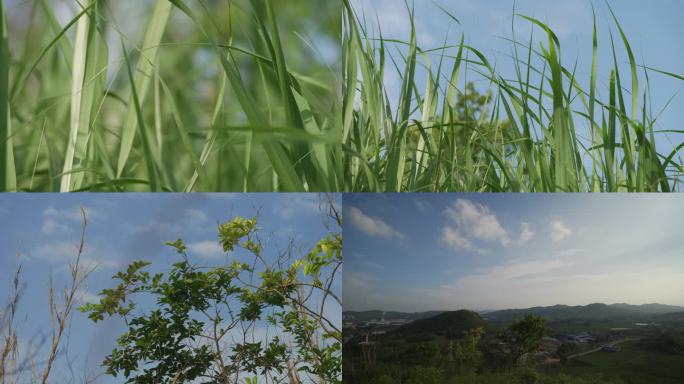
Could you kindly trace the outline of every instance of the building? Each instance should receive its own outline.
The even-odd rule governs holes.
[[[619,346],[609,345],[603,345],[600,350],[603,352],[618,352],[620,351],[620,347]]]
[[[582,343],[594,342],[596,341],[596,337],[587,332],[582,332],[584,333],[576,334],[572,334],[562,335],[561,338],[565,341],[571,342]]]

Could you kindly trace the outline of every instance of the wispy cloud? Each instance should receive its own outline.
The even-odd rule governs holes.
[[[348,212],[349,218],[355,227],[367,234],[373,236],[389,238],[394,237],[402,239],[403,235],[391,226],[380,219],[368,216],[358,208],[354,207],[349,207]]]
[[[420,212],[426,212],[429,207],[430,207],[430,203],[426,200],[419,198],[417,198],[413,201]]]
[[[172,216],[164,216],[161,218],[155,218],[134,227],[132,231],[139,234],[144,233],[167,236],[173,236],[180,233],[186,228],[197,228],[207,224],[210,221],[208,215],[202,210],[195,208],[186,208],[181,210],[176,214]]]
[[[41,245],[34,248],[29,253],[30,257],[50,263],[50,264],[66,268],[69,263],[75,262],[78,255],[78,244],[73,242],[65,241],[58,241]],[[99,269],[114,269],[119,267],[120,256],[115,252],[108,249],[103,249],[86,243],[80,261],[81,265],[88,267],[93,267]]]
[[[87,290],[88,289],[81,289],[77,291],[75,296],[77,301],[82,304],[87,303],[97,303],[100,301],[100,297],[96,294]]]
[[[535,235],[535,233],[532,228],[531,224],[527,222],[522,222],[521,225],[521,229],[518,241],[518,245],[519,243],[521,245],[526,243],[532,239]]]
[[[457,225],[459,230],[474,238],[486,241],[497,241],[506,246],[510,241],[509,235],[503,227],[496,216],[486,206],[463,199],[459,198],[450,206],[445,210],[445,215]]]
[[[553,220],[551,223],[551,236],[554,241],[559,241],[573,234],[573,230],[568,227],[560,220]]]
[[[287,197],[287,203],[279,205],[276,209],[276,213],[283,219],[291,219],[295,217],[299,214],[311,215],[312,214],[317,214],[321,212],[321,197],[317,194],[289,194]]]
[[[185,216],[186,214],[188,220],[195,223],[202,223],[208,221],[209,219],[208,215],[203,211],[199,209],[193,208],[189,208],[185,210]]]
[[[45,218],[42,224],[41,229],[43,234],[50,235],[58,233],[68,233],[73,231],[73,227],[65,223],[59,221],[53,218]]]
[[[676,196],[616,196],[610,199],[554,195],[535,196],[519,195],[438,195],[420,197],[430,203],[430,209],[421,213],[412,197],[392,199],[352,195],[345,203],[346,223],[355,230],[348,207],[352,206],[362,208],[369,226],[378,218],[407,234],[415,234],[409,242],[352,240],[346,244],[345,282],[350,281],[357,290],[345,288],[345,304],[348,298],[358,308],[414,311],[436,309],[446,310],[463,308],[480,309],[509,308],[559,304],[575,305],[596,302],[659,302],[681,306],[684,283],[681,278],[684,262],[681,257],[682,230],[674,223],[684,209]],[[376,273],[379,278],[376,282],[366,276],[354,277],[359,273]],[[391,212],[391,215],[372,216],[377,212]],[[487,252],[492,256],[478,257],[478,252]],[[365,263],[370,257],[372,266]],[[369,292],[375,297],[367,298]]]
[[[441,241],[447,245],[453,248],[464,249],[474,251],[480,254],[486,254],[488,251],[475,246],[472,241],[462,235],[458,229],[451,227],[447,226],[442,228]]]
[[[460,308],[483,309],[521,308],[535,305],[552,305],[556,304],[577,305],[598,302],[612,303],[628,301],[635,304],[652,302],[681,303],[681,297],[674,293],[684,289],[684,283],[681,279],[681,272],[670,268],[641,268],[637,270],[631,267],[587,269],[570,261],[558,259],[521,262],[482,270],[477,273],[467,275],[448,285],[437,286],[417,292],[417,300],[430,303],[432,308],[436,306],[447,309],[455,305]]]
[[[219,258],[225,254],[220,246],[217,241],[210,241],[205,241],[194,242],[186,245],[191,255],[196,256],[203,258]]]
[[[43,234],[49,235],[63,233],[70,233],[82,223],[83,219],[83,215],[80,206],[74,206],[74,207],[62,209],[57,209],[53,207],[49,207],[43,210],[43,221],[41,228]],[[100,212],[91,208],[84,207],[89,221],[100,216]]]

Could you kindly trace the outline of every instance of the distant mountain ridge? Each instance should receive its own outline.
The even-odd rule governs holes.
[[[577,306],[557,305],[546,307],[536,307],[521,309],[513,309],[501,310],[487,313],[485,317],[491,320],[511,320],[516,317],[522,316],[525,314],[532,314],[543,317],[551,321],[557,320],[584,319],[597,320],[615,318],[627,318],[640,317],[646,315],[660,315],[684,311],[684,307],[673,306],[655,303],[638,305],[633,305],[622,303],[613,304],[595,303]]]
[[[681,317],[684,312],[684,307],[653,303],[637,305],[622,303],[609,304],[599,303],[585,305],[571,306],[566,305],[542,306],[519,309],[476,311],[487,320],[507,321],[528,313],[544,317],[548,320],[587,319],[597,320],[611,318],[629,318],[643,316]],[[343,320],[355,323],[359,323],[382,319],[384,314],[385,321],[400,320],[407,320],[414,321],[433,317],[449,311],[406,312],[392,311],[372,310],[370,311],[343,311]]]

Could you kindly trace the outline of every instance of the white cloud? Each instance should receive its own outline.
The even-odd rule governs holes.
[[[572,235],[573,231],[565,225],[559,220],[555,220],[551,222],[551,236],[554,241],[558,241],[563,239],[571,235]]]
[[[72,229],[69,225],[60,222],[52,218],[46,218],[43,222],[41,229],[44,234],[49,235],[57,233],[68,233],[72,231]]]
[[[70,262],[75,262],[78,255],[78,244],[66,241],[60,241],[42,245],[35,248],[30,251],[30,256],[47,262],[55,265],[59,265],[65,269]],[[80,259],[80,264],[86,268],[109,269],[115,269],[119,267],[119,255],[112,251],[99,248],[86,244]]]
[[[321,209],[321,202],[318,194],[290,194],[286,203],[278,205],[275,210],[278,215],[284,219],[290,219],[299,214],[304,214],[308,215],[313,214],[318,214]]]
[[[518,241],[519,244],[523,244],[527,242],[532,239],[535,235],[535,233],[532,229],[530,223],[526,222],[522,222],[521,225],[521,232]]]
[[[167,236],[171,233],[176,233],[180,231],[180,227],[179,223],[166,221],[161,221],[156,219],[152,219],[146,223],[138,225],[133,228],[133,233],[145,233],[160,236]]]
[[[359,209],[355,207],[349,207],[349,217],[354,226],[369,235],[389,238],[392,237],[403,238],[403,235],[391,226],[387,224],[382,220],[370,217],[365,214]]]
[[[447,226],[442,229],[442,235],[441,240],[450,247],[471,250],[484,255],[486,251],[475,246],[472,241],[465,237],[460,233],[458,229]]]
[[[76,292],[76,299],[79,303],[83,304],[88,303],[99,303],[100,301],[100,297],[96,294],[85,289],[82,289]]]
[[[193,208],[189,208],[184,211],[188,220],[197,223],[205,222],[209,219],[207,215],[204,211],[197,209]]]
[[[482,240],[491,241],[498,241],[505,246],[511,241],[506,230],[502,226],[495,215],[485,206],[463,199],[458,198],[452,206],[448,207],[445,213],[448,217],[457,223],[459,227],[469,235]]]
[[[41,228],[42,232],[47,235],[62,233],[69,233],[73,231],[75,226],[81,224],[83,220],[83,215],[80,206],[74,206],[74,207],[62,209],[57,209],[53,207],[46,208],[43,212],[43,222]],[[98,211],[84,207],[86,211],[86,215],[89,220],[92,220],[92,218],[100,216]]]
[[[574,249],[567,249],[559,252],[559,256],[568,257],[573,256],[577,256],[587,251],[584,249],[578,249],[572,248]]]
[[[426,212],[429,207],[430,207],[430,203],[426,200],[421,199],[417,199],[413,201],[420,212]]]
[[[62,263],[66,263],[76,258],[78,251],[78,245],[67,241],[62,241],[42,245],[32,250],[30,255],[40,259],[55,264]]]
[[[459,308],[478,309],[516,307],[523,306],[540,298],[548,296],[549,285],[553,285],[554,277],[566,268],[570,267],[574,264],[557,258],[552,260],[537,260],[520,262],[485,268],[459,278],[453,283],[449,285],[441,285],[418,292],[417,297],[423,301],[440,308],[451,308],[457,301]]]
[[[542,260],[528,261],[492,267],[483,270],[481,274],[465,277],[463,280],[483,278],[490,281],[495,280],[500,280],[521,279],[527,277],[532,277],[549,272],[553,270],[572,265],[574,263],[557,259],[552,260]]]
[[[207,224],[209,220],[209,216],[205,211],[195,208],[186,208],[178,211],[178,215],[168,216],[163,216],[159,218],[154,218],[142,224],[136,225],[130,228],[130,234],[134,234],[147,233],[151,235],[162,237],[177,236],[191,228],[191,229],[206,228],[202,226]]]
[[[575,305],[585,305],[592,302],[614,303],[628,301],[633,304],[656,302],[678,304],[682,303],[680,293],[684,287],[684,282],[681,278],[681,270],[657,267],[621,268],[602,268],[598,270],[583,268],[581,264],[556,259],[545,261],[530,261],[485,269],[463,277],[448,286],[438,286],[418,292],[417,296],[419,302],[429,303],[430,307],[420,309],[445,308],[453,308],[455,304],[460,308],[485,309],[522,308],[539,305],[543,306],[556,304]]]
[[[46,208],[43,212],[43,216],[47,218],[48,217],[62,219],[72,221],[82,221],[83,218],[81,208],[80,206],[74,206],[70,208],[58,209],[51,207]],[[91,208],[83,207],[86,211],[87,216],[90,220],[90,218],[99,216],[99,212]]]
[[[192,255],[196,255],[203,258],[217,258],[225,254],[224,253],[223,250],[217,241],[200,241],[187,244],[188,249]]]

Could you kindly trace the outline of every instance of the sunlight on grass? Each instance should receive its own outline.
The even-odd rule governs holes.
[[[3,34],[0,43],[0,112],[2,144],[0,148],[0,189],[9,191],[336,191],[342,188],[340,73],[335,57],[339,55],[340,5],[321,5],[315,0],[302,0],[287,6],[272,0],[244,0],[218,3],[175,0],[125,4],[98,0],[76,3],[41,0],[0,7]]]
[[[677,128],[667,130],[676,140],[672,149],[656,149],[656,135],[666,134],[654,128],[661,110],[652,110],[649,75],[668,76],[674,81],[682,81],[682,76],[638,64],[622,26],[609,7],[619,39],[608,46],[599,45],[594,18],[593,45],[587,47],[592,59],[588,85],[576,77],[576,63],[562,63],[560,42],[554,31],[540,20],[516,13],[513,20],[530,22],[535,28],[529,38],[518,40],[512,24],[511,55],[515,70],[514,78],[504,77],[480,49],[465,44],[463,36],[426,51],[417,45],[413,11],[408,3],[399,2],[406,10],[412,31],[405,41],[385,39],[380,30],[376,32],[364,21],[376,15],[358,15],[349,0],[344,0],[343,52],[344,58],[343,81],[344,86],[343,115],[344,184],[347,191],[537,191],[541,192],[576,191],[672,191],[682,189],[682,131]],[[598,84],[597,55],[605,50],[612,55],[614,63],[608,84]],[[390,100],[385,82],[387,71],[396,71],[402,80],[398,101]],[[483,79],[490,91],[482,96],[469,84],[472,78]],[[618,64],[625,61],[617,53],[626,52],[630,71],[626,79]],[[605,87],[609,94],[608,100],[599,99],[598,87]],[[425,89],[419,89],[416,78],[427,78]],[[462,88],[458,82],[464,78],[470,80]],[[456,24],[458,15],[447,14]],[[541,30],[541,44],[535,44]]]

